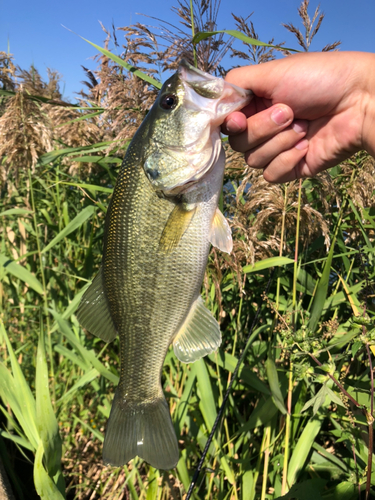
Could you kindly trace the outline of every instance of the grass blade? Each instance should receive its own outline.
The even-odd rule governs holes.
[[[27,209],[17,208],[13,208],[15,209],[9,209],[4,211],[0,213],[0,216],[21,215],[28,215],[32,213],[32,211]]]
[[[154,468],[150,466],[149,472],[148,475],[148,482],[147,489],[146,500],[157,500],[158,496],[158,480],[160,476],[158,471]]]
[[[0,379],[0,386],[5,397],[15,414],[22,428],[33,447],[37,449],[40,439],[39,433],[36,422],[36,409],[35,400],[33,395],[21,369],[2,323],[0,327],[2,335],[5,339],[12,367],[13,377],[9,372],[4,365],[0,363],[1,374]]]
[[[299,474],[302,470],[316,438],[322,426],[323,420],[318,418],[312,418],[306,425],[295,447],[289,463],[287,482],[290,488],[295,482]]]
[[[84,209],[53,239],[42,251],[43,254],[48,251],[52,248],[63,239],[82,225],[88,219],[93,215],[96,210],[96,207],[89,205]]]
[[[35,451],[35,449],[30,443],[28,440],[14,434],[8,433],[10,432],[2,431],[0,429],[0,436],[6,439],[8,439],[12,441],[16,444],[21,446],[33,452]]]
[[[187,380],[184,385],[184,389],[180,399],[179,398],[178,404],[176,410],[174,414],[174,424],[176,433],[180,434],[183,428],[188,411],[190,398],[193,391],[193,387],[196,380],[196,375],[194,371],[190,371]]]
[[[49,310],[54,317],[58,325],[59,329],[66,337],[70,343],[76,350],[80,354],[83,361],[86,367],[85,371],[89,371],[90,369],[94,368],[104,377],[115,384],[118,384],[119,377],[113,373],[108,370],[97,358],[95,352],[87,349],[82,345],[80,341],[75,334],[74,334],[67,321],[63,319],[59,313],[55,310],[49,309]]]
[[[105,49],[95,44],[84,38],[79,35],[81,39],[82,39],[91,45],[104,55],[105,55],[112,60],[129,71],[143,80],[149,83],[158,89],[160,89],[162,86],[161,82],[149,76],[130,64],[125,62],[124,60]]]
[[[278,376],[276,367],[275,363],[272,358],[269,357],[266,361],[266,368],[268,380],[270,386],[272,398],[275,405],[281,412],[284,416],[287,412],[284,403],[284,399],[280,389]]]
[[[21,400],[18,396],[19,392],[11,374],[4,364],[0,362],[0,396],[4,403],[8,405],[17,419],[24,433],[30,444],[30,449],[34,451],[38,447],[39,437],[35,424],[35,420],[29,421]],[[17,436],[12,436],[12,440],[16,442]]]
[[[50,476],[54,476],[60,469],[62,450],[62,444],[59,432],[58,425],[52,406],[49,389],[49,385],[48,370],[45,349],[44,332],[41,330],[39,339],[37,355],[35,388],[36,392],[36,409],[37,427],[43,444],[46,467]]]
[[[36,454],[34,464],[34,481],[37,492],[42,500],[64,500],[65,496],[62,495],[53,481],[44,468],[42,460],[43,456],[43,444],[44,443],[40,442]]]
[[[0,265],[3,266],[4,270],[19,279],[26,284],[31,288],[38,293],[42,295],[44,293],[42,285],[38,279],[29,271],[22,265],[17,263],[9,258],[4,254],[0,254]]]
[[[34,101],[42,103],[51,104],[55,106],[59,106],[71,108],[79,108],[79,106],[66,102],[58,100],[54,100],[46,97],[40,96],[32,95],[26,92],[25,92],[21,94],[25,98]],[[2,95],[8,97],[15,96],[16,92],[15,91],[0,89],[0,96]]]
[[[315,331],[321,316],[327,296],[329,281],[331,270],[331,266],[334,249],[336,238],[334,238],[331,245],[327,259],[325,263],[322,275],[319,280],[317,286],[315,294],[312,305],[310,320],[309,319],[308,327],[311,331]]]
[[[76,393],[77,390],[91,382],[97,378],[100,374],[95,368],[93,368],[87,372],[68,390],[58,401],[59,403],[67,397],[71,395]]]
[[[264,382],[260,380],[258,376],[251,371],[246,365],[242,365],[239,371],[238,376],[245,384],[259,392],[270,396],[270,390]],[[216,363],[221,367],[230,372],[233,373],[236,367],[238,362],[238,358],[226,352],[220,351],[217,353],[211,353],[208,357],[212,362]]]
[[[245,273],[253,273],[266,269],[273,267],[281,267],[285,265],[294,263],[294,260],[286,257],[279,256],[273,257],[256,262],[252,265],[248,265],[243,267],[242,272]]]
[[[193,44],[196,44],[203,40],[221,33],[225,33],[246,43],[252,45],[266,47],[274,48],[275,49],[286,50],[294,52],[301,52],[295,49],[277,46],[265,43],[254,38],[249,37],[239,31],[235,30],[218,30],[220,31],[204,32],[199,32],[194,36],[193,40]]]
[[[200,399],[199,406],[204,419],[207,430],[210,432],[214,425],[217,414],[216,406],[210,379],[207,368],[203,359],[200,359],[194,363],[194,369],[196,374],[198,391],[200,395]],[[234,474],[224,454],[222,454],[220,458],[220,462],[227,476],[230,483],[234,484]],[[215,445],[219,448],[219,442]]]
[[[48,164],[57,160],[61,156],[65,155],[69,156],[80,153],[84,151],[87,153],[91,153],[100,151],[106,149],[113,141],[108,141],[86,146],[74,147],[70,147],[51,151],[40,156],[37,162],[42,166],[48,165]]]
[[[63,184],[76,187],[80,189],[86,189],[95,194],[97,192],[102,192],[110,194],[113,192],[113,188],[109,188],[102,186],[83,183],[65,182],[61,182],[61,184]]]

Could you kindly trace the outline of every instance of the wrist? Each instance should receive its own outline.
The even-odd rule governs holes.
[[[362,145],[365,150],[375,158],[375,54],[368,54],[368,59],[366,62],[366,74],[364,100],[364,115],[362,131]]]
[[[369,96],[368,101],[366,108],[365,116],[363,126],[363,149],[364,149],[375,158],[375,81],[374,83],[374,88],[372,96]]]

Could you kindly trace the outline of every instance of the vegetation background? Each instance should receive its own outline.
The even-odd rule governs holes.
[[[128,143],[155,99],[161,73],[173,71],[183,56],[204,71],[223,76],[229,68],[228,55],[239,64],[260,64],[277,56],[288,57],[289,51],[280,43],[277,48],[259,43],[252,19],[233,15],[236,33],[210,35],[215,29],[219,5],[216,0],[181,1],[175,4],[176,26],[160,22],[161,29],[141,24],[105,31],[105,49],[98,48],[96,72],[88,70],[78,106],[62,100],[59,74],[51,69],[45,82],[35,67],[19,68],[10,53],[0,52],[0,160],[1,164],[0,333],[0,465],[0,475],[9,478],[16,499],[184,499],[241,352],[246,349],[245,357],[192,497],[210,499],[353,499],[374,497],[375,473],[372,469],[373,449],[373,378],[375,290],[374,256],[375,216],[375,161],[364,152],[314,178],[282,185],[268,185],[259,172],[248,169],[240,156],[227,147],[227,166],[221,207],[232,224],[235,251],[228,257],[212,248],[203,287],[203,296],[222,326],[223,344],[218,352],[192,365],[183,365],[169,352],[163,369],[163,382],[180,446],[180,460],[175,471],[157,471],[137,458],[124,468],[108,468],[101,464],[101,447],[119,369],[118,341],[108,346],[82,330],[74,314],[84,290],[100,265],[105,211]],[[304,0],[299,9],[304,31],[289,23],[284,27],[296,37],[295,49],[307,51],[325,16],[317,10],[309,14],[309,1]],[[248,333],[257,310],[260,318],[247,344]],[[105,50],[112,42],[120,56]],[[337,41],[322,50],[338,50]]]

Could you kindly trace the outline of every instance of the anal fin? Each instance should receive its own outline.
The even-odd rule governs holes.
[[[209,240],[213,246],[226,253],[231,253],[233,247],[233,243],[231,229],[226,219],[219,209],[217,208],[212,222]]]
[[[221,343],[221,335],[219,326],[216,320],[205,306],[201,297],[198,296],[191,309],[186,319],[175,338],[173,342],[173,346],[174,352],[178,359],[184,363],[193,362],[210,353],[217,349]]]
[[[103,286],[103,272],[101,267],[99,272],[83,296],[77,311],[77,317],[81,325],[94,335],[100,338],[106,342],[110,342],[114,340],[117,335],[116,328],[112,319],[107,298]]]

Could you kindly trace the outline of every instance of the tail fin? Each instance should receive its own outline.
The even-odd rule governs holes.
[[[103,449],[103,459],[104,463],[117,466],[123,465],[138,455],[155,468],[167,470],[176,467],[179,457],[178,446],[167,403],[164,398],[159,398],[150,403],[144,403],[136,404],[123,402],[117,389],[114,399],[107,427]]]

